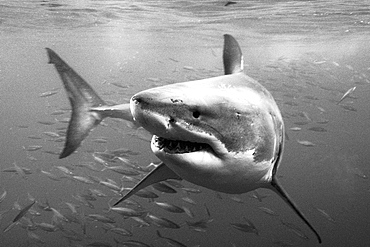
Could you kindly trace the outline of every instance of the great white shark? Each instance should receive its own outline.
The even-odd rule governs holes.
[[[212,190],[232,194],[241,194],[260,188],[266,188],[275,192],[286,202],[314,233],[321,244],[321,237],[279,183],[276,174],[281,161],[284,147],[284,121],[275,100],[267,89],[243,72],[243,57],[239,44],[231,35],[225,34],[224,38],[223,61],[225,75],[206,79],[172,84],[148,89],[133,95],[129,104],[107,105],[84,79],[80,76],[51,49],[46,47],[50,63],[54,65],[62,80],[72,107],[72,115],[68,126],[66,144],[59,158],[64,158],[72,154],[93,129],[106,117],[118,118],[133,122],[153,134],[151,145],[152,151],[162,162],[116,203],[116,205],[142,189],[152,184],[169,179],[183,179]]]

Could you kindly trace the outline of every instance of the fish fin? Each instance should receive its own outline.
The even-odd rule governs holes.
[[[274,175],[269,185],[270,186],[265,187],[273,191],[281,197],[295,212],[305,223],[313,232],[316,236],[318,240],[319,243],[322,243],[321,237],[308,220],[303,213],[299,210],[297,206],[287,193],[279,183],[276,177]]]
[[[17,222],[12,222],[2,231],[5,233],[9,231],[17,225],[19,224],[18,220]]]
[[[51,49],[46,48],[49,58],[49,63],[54,65],[61,78],[72,108],[72,113],[67,132],[65,146],[59,158],[63,158],[68,156],[74,152],[80,145],[83,140],[88,136],[89,132],[101,122],[105,116],[98,111],[91,111],[91,108],[106,105],[106,103],[100,98],[89,84],[79,75]]]
[[[169,168],[162,162],[153,170],[148,174],[137,184],[126,194],[117,202],[113,205],[115,206],[119,204],[121,202],[133,195],[140,190],[146,188],[146,187],[155,183],[169,179],[176,179],[181,180],[181,178]]]
[[[223,60],[224,67],[224,71],[225,75],[237,73],[243,71],[244,64],[243,59],[243,57],[240,46],[233,36],[226,34],[225,33],[224,38]]]

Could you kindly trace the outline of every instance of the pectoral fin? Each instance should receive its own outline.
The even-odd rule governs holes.
[[[316,236],[320,244],[322,241],[320,236],[313,226],[311,224],[307,219],[304,214],[300,211],[294,202],[287,193],[281,186],[278,182],[276,178],[276,177],[273,176],[272,180],[269,187],[265,187],[272,190],[280,196],[295,212],[305,223],[313,232]]]
[[[160,164],[153,170],[148,174],[136,185],[125,195],[117,202],[113,205],[115,206],[119,204],[121,202],[133,195],[138,191],[145,188],[146,187],[155,183],[169,179],[176,179],[181,180],[181,178],[175,173],[170,169],[162,162],[161,164]]]

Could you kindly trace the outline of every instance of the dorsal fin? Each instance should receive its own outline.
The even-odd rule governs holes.
[[[240,47],[238,43],[233,36],[226,34],[225,33],[224,38],[223,60],[224,67],[224,71],[225,75],[236,73],[243,71],[243,56]]]

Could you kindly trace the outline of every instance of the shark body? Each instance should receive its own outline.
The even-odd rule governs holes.
[[[50,63],[54,64],[62,80],[72,107],[72,115],[67,133],[67,140],[60,158],[67,157],[75,151],[93,128],[99,124],[105,117],[111,117],[125,119],[143,127],[153,135],[151,146],[152,151],[162,162],[114,205],[116,205],[142,189],[154,183],[170,179],[184,179],[195,184],[217,191],[233,194],[241,194],[260,188],[272,189],[289,205],[314,233],[321,244],[320,236],[278,182],[276,175],[282,156],[284,145],[284,123],[279,109],[271,94],[263,86],[243,73],[243,57],[237,41],[230,35],[224,35],[224,48],[223,55],[225,75],[201,80],[179,83],[148,89],[133,95],[129,104],[108,106],[85,81],[54,52],[47,48]]]

